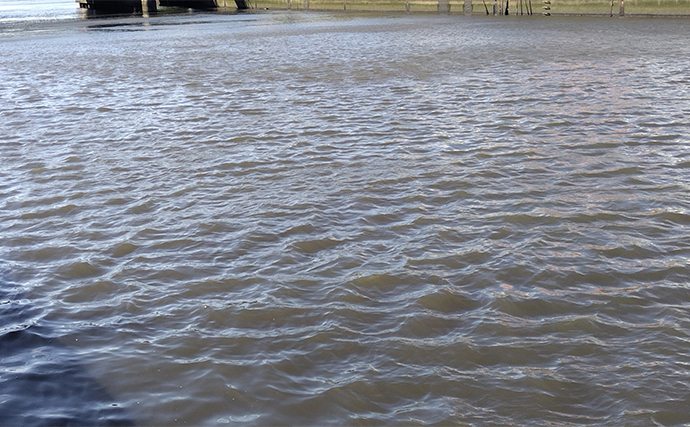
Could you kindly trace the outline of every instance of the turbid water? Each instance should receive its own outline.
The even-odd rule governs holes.
[[[0,304],[0,424],[277,425],[678,425],[690,422],[690,29],[687,20],[459,16],[347,15],[282,11],[252,14],[166,14],[151,18],[81,19],[77,15],[56,19],[17,17],[0,23],[0,258],[2,265]]]

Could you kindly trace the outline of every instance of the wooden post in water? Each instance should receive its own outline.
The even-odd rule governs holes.
[[[309,8],[309,0],[304,0],[303,4],[303,8],[304,10],[308,10]]]
[[[406,14],[407,13],[411,12],[410,11],[410,5],[409,0],[406,0],[405,7]]]
[[[438,0],[438,13],[441,14],[449,14],[450,12],[450,1],[448,0]]]
[[[155,12],[157,11],[157,7],[159,3],[159,0],[141,0],[142,8],[142,14],[147,17],[150,12]]]
[[[473,11],[472,0],[464,0],[464,14],[469,16],[470,14],[471,16]]]
[[[625,17],[624,6],[624,0],[620,0],[619,7],[619,16],[623,17],[624,15]]]

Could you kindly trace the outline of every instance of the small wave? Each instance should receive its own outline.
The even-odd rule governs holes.
[[[664,253],[636,245],[626,245],[603,249],[598,249],[597,252],[606,257],[611,258],[636,259],[641,259],[656,258]]]
[[[68,280],[80,279],[99,276],[105,271],[100,267],[88,261],[78,261],[67,264],[61,267],[58,272],[59,276],[64,280]]]
[[[53,217],[66,217],[74,215],[77,211],[81,210],[75,205],[71,204],[68,204],[63,206],[55,208],[47,209],[37,212],[26,213],[21,215],[20,218],[25,220],[34,219],[45,219]]]
[[[291,245],[298,251],[304,253],[310,254],[314,254],[321,251],[333,248],[341,244],[342,242],[336,239],[332,238],[327,238],[325,239],[307,240],[296,242]]]

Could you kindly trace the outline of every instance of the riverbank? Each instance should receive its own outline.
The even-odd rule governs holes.
[[[249,7],[261,9],[329,10],[376,11],[407,11],[411,13],[425,13],[438,11],[438,0],[400,0],[396,1],[386,0],[248,0]],[[545,12],[555,15],[595,15],[607,16],[611,14],[618,16],[620,12],[620,0],[614,0],[613,7],[610,1],[602,0],[595,1],[587,0],[552,0],[548,10],[544,10],[544,2],[540,0],[522,0],[524,1],[512,0],[509,9],[510,14],[517,15],[529,14],[529,9],[536,15],[540,15]],[[690,16],[690,0],[626,0],[624,6],[624,15],[629,16]],[[494,0],[473,0],[473,14],[493,14]],[[464,0],[450,0],[450,12],[454,14],[463,13]],[[234,7],[234,2],[227,0],[227,7]],[[496,2],[496,10],[500,9],[501,1]]]

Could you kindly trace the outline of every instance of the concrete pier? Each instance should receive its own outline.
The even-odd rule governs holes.
[[[80,8],[101,11],[117,13],[131,13],[135,12],[142,13],[146,13],[155,12],[158,7],[181,7],[197,9],[213,9],[219,7],[219,1],[224,5],[231,1],[220,0],[74,0],[79,4]],[[247,9],[248,7],[246,0],[234,0],[238,9]]]
[[[97,10],[107,12],[117,12],[121,13],[130,12],[141,12],[143,9],[143,4],[147,0],[121,0],[117,1],[101,0],[75,0],[82,9]]]

